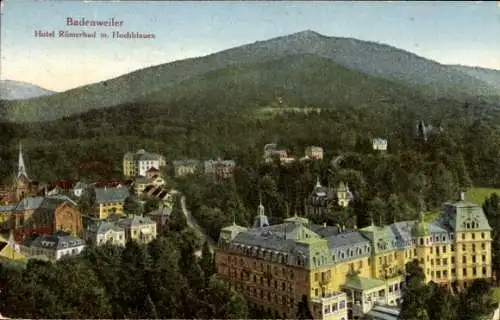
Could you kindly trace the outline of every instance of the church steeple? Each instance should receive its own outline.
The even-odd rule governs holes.
[[[320,179],[318,175],[317,179],[315,188],[316,187],[317,188],[321,188],[322,186],[320,182]]]
[[[263,197],[259,196],[259,203],[257,215],[255,218],[253,226],[253,228],[260,228],[269,226],[269,222],[268,218],[265,214],[265,209],[262,203],[262,198]]]
[[[27,178],[25,179],[29,180],[27,173],[25,164],[22,151],[22,145],[20,142],[19,147],[18,166],[17,177],[18,179],[22,177]]]

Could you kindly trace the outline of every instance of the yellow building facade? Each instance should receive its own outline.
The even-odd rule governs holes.
[[[458,201],[445,204],[441,215],[435,222],[427,223],[420,219],[416,221],[404,221],[385,226],[372,225],[359,230],[312,224],[305,218],[293,217],[277,225],[269,225],[261,205],[253,228],[245,228],[234,224],[221,230],[216,259],[218,277],[226,281],[247,298],[250,306],[267,312],[273,316],[283,318],[295,318],[299,301],[305,296],[315,319],[342,320],[355,319],[381,305],[396,306],[400,303],[405,285],[404,279],[406,263],[417,260],[425,273],[426,280],[462,288],[474,280],[491,278],[491,229],[481,207],[464,199],[462,195]]]

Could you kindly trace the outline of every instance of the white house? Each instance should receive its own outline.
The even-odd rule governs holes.
[[[388,142],[386,139],[379,138],[375,138],[372,140],[372,144],[373,150],[385,151],[387,150]]]
[[[101,220],[96,222],[95,224],[90,224],[84,232],[84,236],[85,240],[89,240],[93,242],[96,246],[102,245],[108,243],[119,246],[125,246],[126,242],[125,232],[124,229],[116,225],[114,222]]]
[[[26,240],[23,244],[19,246],[21,253],[27,256],[34,256],[45,255],[51,260],[58,260],[67,256],[74,256],[80,254],[85,247],[85,242],[81,239],[77,237],[66,234],[68,233],[58,232],[51,235],[42,235]]]

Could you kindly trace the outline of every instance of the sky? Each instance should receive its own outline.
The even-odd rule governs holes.
[[[500,6],[497,1],[419,2],[388,1],[384,2],[361,2],[295,1],[255,2],[205,1],[201,2],[145,1],[77,1],[3,0],[1,7],[0,78],[27,82],[55,91],[62,91],[112,78],[138,69],[182,59],[202,56],[240,45],[306,30],[312,30],[327,36],[349,37],[388,44],[445,64],[459,64],[500,69]],[[67,26],[67,17],[91,20],[107,20],[112,18],[123,22],[123,26],[113,27]],[[125,32],[154,33],[155,39],[127,39],[99,38],[100,33],[111,35],[112,31]],[[97,38],[84,39],[58,38],[59,31],[97,33]],[[35,37],[35,30],[56,32],[54,38]]]

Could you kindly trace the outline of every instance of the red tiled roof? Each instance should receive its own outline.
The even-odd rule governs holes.
[[[116,187],[119,185],[125,186],[129,186],[133,181],[134,180],[116,180],[112,181],[99,181],[94,183],[94,185],[96,188],[109,187]]]
[[[68,180],[58,180],[52,183],[51,184],[52,187],[57,187],[61,189],[66,190],[72,189],[75,183],[74,181]]]

